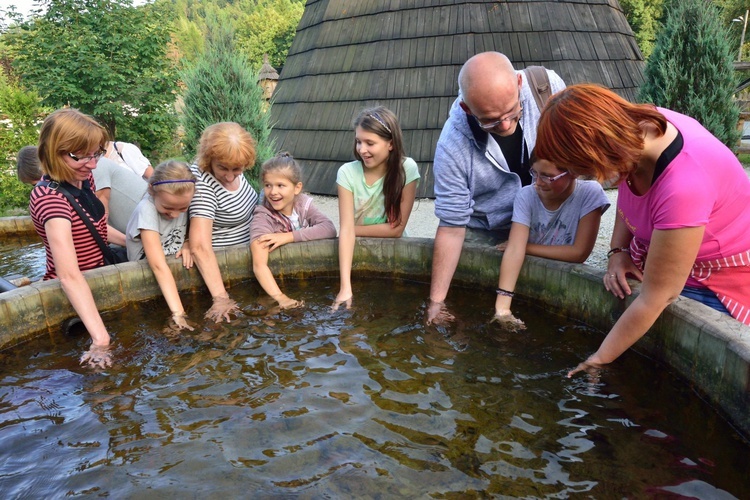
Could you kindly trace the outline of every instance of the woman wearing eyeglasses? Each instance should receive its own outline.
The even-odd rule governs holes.
[[[108,349],[110,337],[100,316],[92,294],[81,272],[105,265],[102,250],[81,218],[65,196],[56,188],[60,184],[74,197],[88,215],[102,239],[107,242],[107,221],[103,204],[95,197],[92,171],[102,154],[107,138],[106,131],[93,118],[73,109],[61,109],[48,116],[41,126],[38,153],[44,177],[30,193],[30,214],[37,232],[44,242],[46,253],[46,271],[43,280],[59,278],[61,287],[92,338],[91,348],[81,357],[81,363],[105,367],[111,364]]]
[[[496,247],[504,252],[500,269],[494,320],[510,330],[525,329],[524,323],[512,315],[510,307],[519,273],[526,254],[560,261],[581,263],[586,260],[594,248],[602,215],[611,205],[599,182],[579,179],[567,170],[561,170],[555,164],[545,160],[538,160],[533,152],[530,157],[532,185],[523,187],[515,198],[509,240]]]
[[[605,289],[621,299],[632,293],[625,276],[634,277],[643,282],[640,293],[612,328],[598,350],[568,374],[593,369],[613,361],[646,333],[664,309],[680,295],[691,297],[732,316],[745,324],[750,324],[750,218],[750,182],[736,156],[722,143],[695,120],[676,112],[646,104],[631,104],[609,90],[595,85],[577,85],[553,95],[539,121],[536,151],[537,158],[550,160],[574,174],[618,182],[617,216],[613,233],[607,274],[603,278]]]

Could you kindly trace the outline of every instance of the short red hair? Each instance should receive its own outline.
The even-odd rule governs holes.
[[[663,135],[666,131],[667,119],[651,104],[633,104],[606,88],[591,84],[581,84],[568,87],[550,98],[539,120],[535,153],[537,158],[550,161],[578,176],[593,177],[600,181],[624,178],[635,169],[644,149],[644,123],[652,123]]]

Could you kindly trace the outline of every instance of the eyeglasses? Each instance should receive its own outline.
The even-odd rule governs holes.
[[[547,184],[550,184],[569,174],[569,171],[562,172],[562,173],[552,177],[545,175],[539,174],[532,168],[530,172],[532,178],[536,183],[537,178],[540,179]]]
[[[96,160],[100,159],[105,152],[101,150],[93,155],[87,156],[80,156],[82,157],[77,156],[72,153],[68,153],[68,155],[72,160],[81,164],[88,163],[91,159]]]
[[[506,123],[511,124],[517,121],[521,118],[523,111],[523,107],[520,100],[520,90],[519,88],[518,101],[519,111],[513,115],[499,120],[494,121],[490,123],[484,123],[477,118],[480,127],[484,130],[488,130],[492,129],[496,127],[502,123]]]

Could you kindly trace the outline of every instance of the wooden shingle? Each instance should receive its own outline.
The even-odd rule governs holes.
[[[457,76],[462,64],[474,54],[489,50],[504,52],[519,69],[531,64],[540,64],[556,71],[567,83],[594,82],[609,86],[632,101],[642,80],[643,61],[634,38],[617,0],[471,0],[308,0],[276,89],[271,109],[272,135],[279,149],[289,151],[302,163],[305,173],[305,189],[315,193],[336,194],[335,178],[339,166],[353,159],[351,121],[361,109],[378,104],[386,105],[400,117],[407,152],[418,163],[422,177],[418,190],[419,197],[433,196],[432,162],[436,143],[457,93]]]

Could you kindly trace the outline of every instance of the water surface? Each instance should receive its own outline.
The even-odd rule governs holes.
[[[671,376],[667,369],[633,353],[627,354],[597,381],[564,378],[565,372],[597,347],[603,335],[535,308],[521,307],[518,313],[529,324],[526,332],[510,334],[489,323],[494,301],[492,293],[452,289],[457,323],[448,329],[425,328],[422,321],[427,285],[377,279],[356,279],[354,309],[332,313],[329,306],[338,289],[337,281],[285,281],[282,287],[291,297],[305,299],[305,309],[281,313],[273,311],[253,281],[230,291],[244,305],[245,315],[229,325],[202,325],[196,332],[166,337],[162,331],[168,310],[161,300],[136,304],[104,316],[114,336],[116,366],[102,373],[76,366],[87,339],[49,336],[0,353],[0,490],[4,497],[112,496],[247,497],[290,496],[308,498],[443,497],[602,498],[642,497],[750,498],[746,442],[682,381]],[[210,303],[203,293],[184,300],[191,317],[196,320]]]
[[[24,276],[34,281],[42,278],[45,272],[46,260],[44,246],[40,238],[36,235],[28,236],[9,236],[5,235],[0,240],[0,277],[13,277]]]

